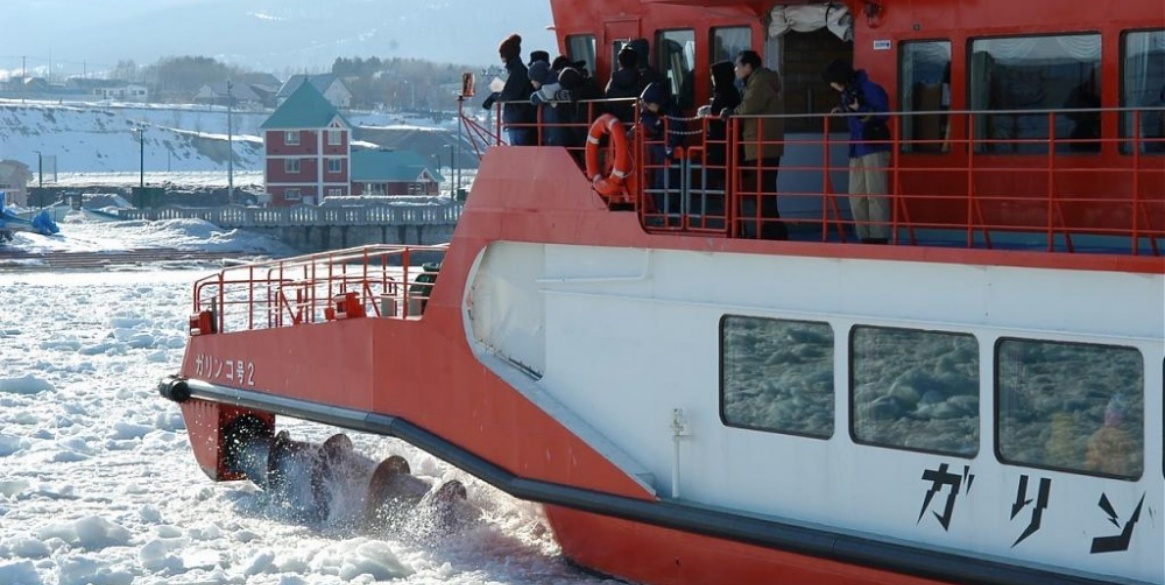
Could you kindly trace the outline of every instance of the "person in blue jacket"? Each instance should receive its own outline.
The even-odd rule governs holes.
[[[499,44],[499,55],[509,75],[501,92],[493,92],[482,104],[484,109],[491,109],[496,101],[504,102],[501,115],[511,146],[523,146],[534,145],[535,139],[533,109],[529,102],[530,97],[534,90],[529,78],[527,66],[521,60],[521,36],[512,34]]]
[[[832,111],[845,114],[850,133],[849,154],[850,165],[849,182],[849,202],[859,240],[863,243],[884,244],[889,243],[891,215],[891,202],[887,194],[887,171],[890,161],[892,139],[886,114],[889,110],[889,98],[884,88],[870,80],[865,70],[854,70],[848,62],[838,59],[830,63],[822,78],[841,94],[841,104]]]

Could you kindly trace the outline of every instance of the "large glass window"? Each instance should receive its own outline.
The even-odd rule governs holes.
[[[853,436],[858,443],[971,457],[979,451],[979,361],[978,342],[973,335],[947,332],[860,326],[851,331],[851,388]]]
[[[1165,153],[1165,111],[1159,108],[1165,108],[1165,30],[1129,32],[1124,35],[1122,46],[1123,55],[1121,107],[1136,108],[1135,112],[1127,112],[1122,115],[1122,136],[1135,137],[1142,153]],[[1129,144],[1124,144],[1123,152],[1131,152]]]
[[[671,94],[677,101],[678,106],[682,109],[691,108],[694,104],[695,34],[693,30],[671,30],[658,32],[656,38],[656,64],[663,79],[668,83]]]
[[[1099,34],[978,39],[971,42],[970,73],[968,77],[971,110],[1001,110],[1001,114],[976,114],[974,127],[977,152],[1043,154],[1047,152],[1046,140],[1054,133],[1057,152],[1093,153],[1100,151],[1101,117],[1097,110],[1100,106],[1100,72],[1101,38]],[[1050,119],[1048,111],[1057,109],[1071,109],[1080,111],[1060,113]]]
[[[1001,339],[996,346],[997,445],[999,459],[1011,463],[1131,479],[1140,477],[1143,466],[1143,363],[1141,353],[1134,348],[1018,339]]]
[[[593,75],[595,74],[596,42],[594,35],[572,35],[566,37],[567,50],[569,58],[573,61],[584,61],[589,72]]]
[[[746,26],[739,27],[726,27],[712,29],[712,39],[710,57],[710,63],[716,63],[722,61],[734,61],[741,51],[752,49],[752,30]]]
[[[832,437],[834,428],[834,370],[833,331],[828,323],[779,320],[727,315],[721,321],[721,418],[726,425],[768,431],[824,438]]]
[[[928,114],[908,115],[912,112],[948,112],[950,106],[951,45],[949,41],[904,42],[900,46],[900,111],[907,114],[902,116],[900,133],[903,138],[902,152],[946,152],[949,148],[949,116],[945,114]]]

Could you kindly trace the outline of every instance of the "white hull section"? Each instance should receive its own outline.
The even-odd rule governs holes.
[[[697,505],[866,533],[931,548],[1155,583],[1165,582],[1165,500],[1162,441],[1165,276],[945,264],[509,243],[494,244],[479,258],[465,300],[467,333],[487,365],[622,467],[664,495]],[[833,388],[814,428],[786,421],[799,435],[755,429],[731,419],[752,416],[770,402],[779,421],[783,401],[802,409],[807,397],[789,392],[785,374],[803,372],[805,359],[833,365],[820,387]],[[806,323],[825,333],[826,357],[781,358],[787,340],[763,337],[771,324]],[[1127,429],[1135,451],[1124,468],[1094,470],[1095,432],[1108,423]],[[960,348],[943,353],[921,343],[903,358],[881,342],[864,345],[865,332],[901,332]],[[925,381],[908,388],[903,378],[974,380],[970,395],[929,390]],[[762,369],[761,380],[725,381],[724,377]],[[1112,390],[1130,378],[1142,382],[1139,390]],[[1056,355],[1096,356],[1057,365]],[[732,360],[759,358],[758,367],[733,365]],[[969,408],[952,422],[952,407]],[[731,330],[735,322],[758,328]],[[951,440],[958,427],[966,436]]]

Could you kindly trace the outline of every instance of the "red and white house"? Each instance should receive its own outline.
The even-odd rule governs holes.
[[[273,206],[287,206],[301,204],[318,204],[324,197],[349,195],[351,166],[351,124],[312,84],[302,84],[272,115],[261,127],[264,133],[265,147],[265,183]]]

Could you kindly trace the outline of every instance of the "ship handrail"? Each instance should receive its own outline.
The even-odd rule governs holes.
[[[983,110],[931,110],[881,113],[891,130],[890,140],[870,142],[892,152],[887,174],[891,242],[898,244],[1074,253],[1079,252],[1161,256],[1165,243],[1165,138],[1151,134],[1144,127],[1149,115],[1165,118],[1165,106]],[[797,134],[790,132],[780,141],[750,140],[748,147],[776,145],[817,153],[808,163],[783,159],[778,173],[817,187],[777,193],[781,205],[795,208],[793,214],[782,213],[783,224],[824,241],[847,241],[859,225],[849,215],[847,190],[836,188],[849,168],[829,160],[852,144],[846,128],[830,128],[848,117],[866,114],[797,113],[793,114],[666,119],[665,125],[688,124],[687,149],[677,149],[677,156],[655,165],[645,156],[664,141],[650,141],[636,132],[634,193],[629,196],[645,230],[651,233],[686,233],[733,238],[743,237],[741,201],[763,194],[743,189],[742,174],[764,170],[728,157],[721,172],[727,179],[718,189],[691,183],[691,173],[705,173],[705,155],[713,145],[733,154],[746,145],[739,132],[746,121],[821,122],[818,131]],[[730,199],[716,218],[687,211],[671,214],[652,211],[649,177],[661,172],[690,182],[665,186],[688,203],[726,191]],[[1081,139],[1063,130],[1064,116],[1095,115],[1103,121],[1101,134]],[[1034,124],[1030,129],[1017,126],[1005,134],[981,132],[1000,116]],[[585,133],[585,122],[544,123],[540,117],[535,122],[508,126],[544,129],[560,127]],[[728,143],[708,140],[709,123],[726,123]],[[606,100],[586,100],[593,120]],[[565,147],[580,161],[583,147],[581,143]],[[503,144],[499,117],[493,145]],[[934,121],[933,128],[921,129],[920,120]]]
[[[419,278],[425,271],[426,260],[444,257],[449,245],[420,246],[379,244],[226,267],[195,282],[191,309],[194,315],[210,312],[217,332],[290,326],[334,320],[346,309],[344,296],[352,295],[361,315],[386,318],[417,319],[422,316],[424,306],[436,285],[436,277]]]

